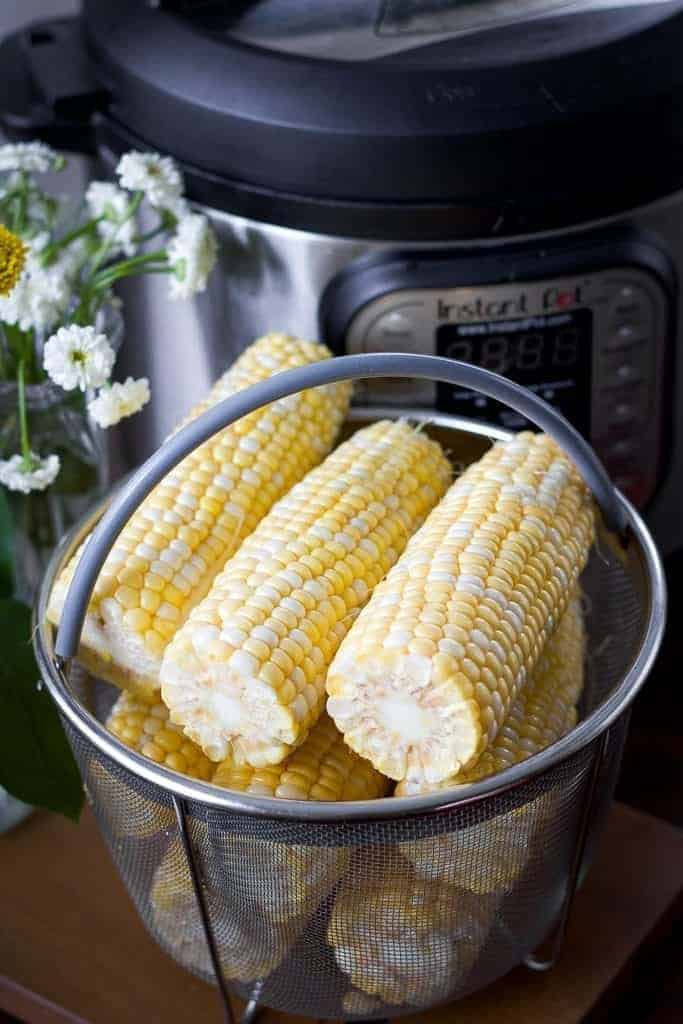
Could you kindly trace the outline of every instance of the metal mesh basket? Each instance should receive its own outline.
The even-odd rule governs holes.
[[[130,895],[153,938],[185,968],[220,986],[226,1020],[232,1020],[228,990],[247,1000],[249,1017],[259,1004],[318,1018],[378,1018],[421,1010],[481,988],[522,962],[540,970],[553,964],[558,954],[573,894],[599,835],[612,797],[627,726],[628,709],[655,656],[663,628],[665,600],[661,568],[647,531],[630,506],[612,489],[593,453],[557,414],[507,380],[435,357],[380,356],[334,359],[313,377],[294,370],[233,398],[179,433],[132,479],[101,520],[74,579],[56,643],[45,621],[45,606],[54,578],[101,510],[58,550],[42,589],[36,645],[44,678],[59,706],[98,822]],[[473,386],[512,405],[555,435],[578,463],[620,539],[603,534],[584,576],[589,646],[580,723],[569,736],[507,772],[449,793],[339,805],[277,800],[230,792],[180,776],[129,751],[102,727],[116,691],[66,663],[76,647],[91,586],[118,530],[153,484],[192,447],[252,408],[306,386],[343,378],[392,375],[432,377]],[[458,460],[469,462],[504,432],[450,417],[415,414]],[[352,414],[357,422],[397,413],[374,410]],[[545,960],[533,953],[551,935],[551,949]]]

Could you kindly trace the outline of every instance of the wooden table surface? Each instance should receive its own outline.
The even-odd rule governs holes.
[[[111,863],[89,811],[78,826],[46,814],[37,814],[0,841],[0,1009],[31,1024],[115,1024],[145,1022],[220,1024],[221,1015],[215,990],[178,967],[149,939]],[[592,872],[577,898],[561,963],[543,976],[518,969],[484,992],[438,1010],[401,1019],[414,1024],[579,1024],[623,971],[637,949],[676,902],[683,887],[683,831],[622,805],[616,805]],[[302,1019],[264,1010],[260,1024],[291,1024]]]

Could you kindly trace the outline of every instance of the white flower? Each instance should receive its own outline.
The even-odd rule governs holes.
[[[77,387],[82,391],[99,387],[108,380],[115,361],[115,354],[105,335],[97,332],[93,326],[71,325],[67,327],[62,327],[44,343],[43,365],[50,378],[67,392]]]
[[[58,168],[61,160],[57,152],[43,142],[37,142],[9,144],[0,146],[0,171],[20,171],[44,173]]]
[[[215,236],[205,216],[200,214],[188,214],[180,220],[175,234],[168,247],[168,259],[173,271],[170,281],[171,298],[187,298],[205,289],[208,277],[212,270],[216,261],[217,247]]]
[[[0,320],[12,324],[17,324],[23,332],[35,328],[48,331],[65,310],[72,295],[73,267],[65,260],[60,260],[55,264],[46,268],[40,264],[40,251],[44,244],[44,236],[40,235],[30,243],[30,249],[24,270],[19,280],[8,296],[0,297]]]
[[[34,490],[45,490],[56,478],[60,469],[60,461],[58,456],[54,454],[41,458],[31,451],[29,466],[21,454],[15,454],[8,460],[0,460],[0,483],[10,490],[19,491],[26,494]]]
[[[152,206],[177,212],[183,205],[182,197],[184,189],[183,179],[175,163],[170,157],[151,152],[147,153],[132,151],[122,156],[116,170],[122,188],[134,191],[143,191]]]
[[[98,222],[97,229],[100,237],[112,243],[113,249],[112,255],[121,251],[126,257],[134,256],[137,248],[135,240],[137,225],[135,217],[128,215],[130,196],[111,182],[92,181],[86,192],[85,196],[92,218],[106,218]]]
[[[88,410],[95,421],[102,429],[116,425],[122,419],[137,413],[150,400],[150,392],[148,379],[143,377],[137,380],[130,377],[123,383],[114,383],[109,387],[103,389],[98,393],[97,397],[88,404]]]

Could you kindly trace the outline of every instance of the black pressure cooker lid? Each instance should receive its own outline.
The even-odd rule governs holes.
[[[253,217],[315,229],[378,237],[442,236],[455,207],[479,234],[483,210],[491,231],[521,230],[601,216],[677,189],[683,179],[683,3],[605,0],[393,0],[353,0],[315,4],[308,0],[116,0],[84,0],[79,36],[98,93],[98,142],[112,153],[136,144],[170,153],[184,164],[194,198]]]

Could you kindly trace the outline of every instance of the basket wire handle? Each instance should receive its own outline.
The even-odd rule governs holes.
[[[626,510],[604,467],[591,447],[568,421],[550,405],[524,387],[485,369],[442,357],[399,353],[374,353],[334,358],[279,373],[225,399],[168,439],[140,468],[102,516],[80,558],[67,594],[55,643],[55,651],[59,665],[76,654],[90,597],[100,571],[113,544],[128,520],[151,491],[178,463],[201,444],[232,423],[268,404],[310,388],[348,380],[390,377],[431,380],[471,389],[502,403],[524,416],[552,437],[575,463],[598,503],[606,526],[623,538],[627,531]]]

